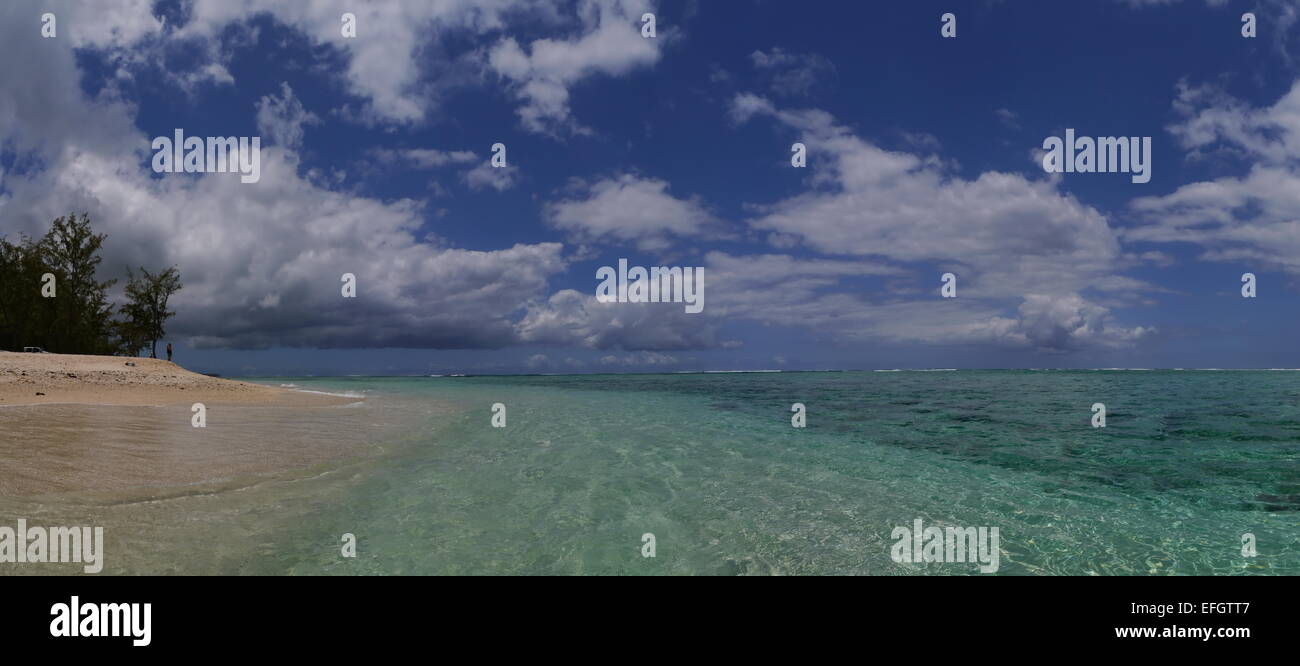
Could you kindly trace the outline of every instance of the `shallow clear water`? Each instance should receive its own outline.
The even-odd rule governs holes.
[[[870,574],[968,574],[976,569],[965,563],[905,564],[890,560],[891,531],[920,517],[926,525],[999,527],[1002,574],[1300,574],[1300,373],[1251,371],[959,371],[529,377],[272,379],[316,390],[365,392],[367,404],[334,411],[323,426],[278,429],[277,442],[355,444],[358,455],[237,483],[215,480],[182,494],[55,494],[0,498],[0,525],[22,515],[32,522],[106,525],[108,573]],[[343,533],[357,535],[358,558],[339,557]],[[794,401],[807,404],[807,429],[789,424]],[[1106,403],[1107,428],[1090,427],[1094,402]],[[491,427],[492,403],[507,406],[507,428]],[[656,558],[641,557],[643,533],[656,535]],[[1255,534],[1257,557],[1241,556],[1242,534]],[[21,573],[57,573],[61,567],[28,565]]]

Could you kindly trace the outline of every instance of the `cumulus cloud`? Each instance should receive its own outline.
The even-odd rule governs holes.
[[[669,183],[663,180],[642,177],[632,174],[623,174],[589,183],[576,180],[571,187],[571,197],[549,203],[545,208],[544,215],[551,226],[569,233],[575,241],[584,243],[631,244],[644,251],[661,251],[667,249],[675,239],[715,235],[720,232],[720,224],[698,198],[683,199],[671,196]]]
[[[1085,292],[1104,293],[1114,303],[1159,288],[1118,273],[1132,259],[1122,254],[1117,237],[1101,213],[1058,191],[1055,180],[1032,181],[1018,175],[990,172],[970,181],[953,176],[937,158],[885,151],[856,136],[819,110],[787,111],[756,95],[739,95],[729,111],[738,123],[763,115],[792,130],[817,155],[807,191],[775,203],[751,205],[758,213],[748,224],[769,233],[774,248],[811,250],[824,258],[777,253],[740,255],[714,251],[704,254],[706,306],[700,315],[684,315],[675,304],[599,304],[592,295],[566,290],[530,307],[519,329],[527,342],[635,350],[672,350],[725,347],[719,333],[723,322],[750,321],[772,326],[808,328],[840,340],[941,344],[981,343],[1054,351],[1128,346],[1154,331],[1151,327],[1120,325],[1107,306],[1084,297]],[[641,250],[661,250],[710,228],[703,203],[673,198],[666,182],[627,174],[576,187],[577,196],[548,205],[547,221],[584,241],[637,243]],[[938,299],[938,270],[919,301],[911,287],[920,266],[933,266],[960,274],[961,299]]]
[[[304,125],[320,124],[320,118],[305,109],[300,101],[295,97],[291,88],[287,82],[281,82],[281,96],[268,95],[261,98],[257,104],[256,122],[260,133],[272,143],[296,152],[301,148],[304,135]]]
[[[520,170],[515,164],[502,167],[494,167],[486,160],[462,174],[466,185],[472,190],[493,189],[499,192],[512,188],[520,181]]]
[[[581,29],[577,35],[567,39],[539,38],[522,47],[514,37],[505,37],[488,51],[487,62],[490,68],[513,84],[514,94],[524,103],[517,111],[523,127],[533,132],[555,134],[562,130],[581,132],[586,131],[570,118],[569,90],[577,81],[595,74],[618,75],[639,67],[655,64],[660,56],[660,41],[665,35],[648,39],[640,35],[640,19],[644,12],[654,12],[654,4],[646,0],[579,0],[577,11]]]
[[[796,258],[780,254],[736,255],[715,251],[705,254],[703,266],[705,306],[701,313],[686,314],[681,303],[598,303],[593,292],[562,290],[545,301],[531,305],[519,326],[522,341],[558,345],[574,345],[596,349],[648,350],[653,351],[729,348],[738,344],[719,336],[723,324],[730,321],[753,321],[769,324],[820,328],[850,319],[867,310],[866,304],[846,296],[838,289],[841,279],[899,275],[899,269],[870,262]]]
[[[772,325],[808,328],[834,334],[837,339],[905,343],[949,344],[979,343],[1065,352],[1090,346],[1117,347],[1136,341],[1153,329],[1118,327],[1106,308],[1088,302],[1077,294],[1026,294],[1017,310],[1010,313],[996,300],[963,298],[948,300],[934,298],[920,301],[891,298],[869,299],[864,291],[847,291],[841,282],[847,278],[896,277],[906,272],[898,267],[859,261],[799,259],[784,255],[736,256],[715,252],[707,256],[711,274],[713,315],[743,318]]]
[[[1125,327],[1116,323],[1107,308],[1091,303],[1077,294],[1026,294],[1010,312],[1000,301],[968,298],[913,300],[868,297],[867,291],[846,289],[846,281],[898,277],[906,272],[898,267],[868,261],[800,258],[782,254],[736,255],[715,251],[705,255],[706,308],[698,315],[684,315],[679,304],[600,304],[590,295],[571,290],[560,291],[545,302],[531,306],[520,327],[522,339],[529,343],[582,346],[587,348],[660,351],[731,348],[737,343],[719,337],[723,322],[752,321],[763,325],[810,329],[842,341],[938,344],[985,344],[1061,352],[1093,347],[1114,348],[1132,344],[1155,330],[1148,327]]]
[[[1086,301],[1077,294],[1065,295],[1028,294],[1019,308],[1019,317],[1011,331],[1012,335],[1021,336],[1036,348],[1062,350],[1091,345],[1118,347],[1137,340],[1152,330],[1144,327],[1125,328],[1113,325],[1107,309]]]
[[[374,121],[403,123],[424,120],[430,107],[439,103],[438,92],[421,83],[421,49],[439,36],[464,31],[481,34],[504,27],[510,13],[527,11],[527,4],[521,0],[467,0],[456,2],[355,3],[348,0],[328,0],[306,3],[285,3],[272,0],[197,0],[191,4],[185,22],[170,34],[172,39],[212,42],[231,25],[240,25],[261,14],[299,31],[315,45],[334,47],[347,55],[347,64],[341,78],[351,92],[367,101],[362,117]],[[341,37],[341,15],[348,11],[357,17],[357,39]]]
[[[947,173],[942,162],[908,153],[886,151],[854,135],[822,110],[782,111],[760,98],[742,95],[733,104],[733,115],[740,119],[765,113],[793,131],[810,147],[813,189],[759,209],[761,213],[750,222],[756,228],[791,235],[825,254],[878,255],[901,261],[940,261],[967,268],[965,283],[991,295],[1022,294],[1032,290],[1069,292],[1114,269],[1121,248],[1101,213],[1060,192],[1048,180],[1032,181],[1014,173],[986,172],[971,181]]]
[[[754,206],[749,226],[766,235],[775,251],[761,255],[705,252],[706,304],[703,314],[686,314],[680,304],[600,304],[591,290],[549,292],[549,281],[568,267],[559,243],[520,244],[488,252],[428,244],[423,203],[411,200],[381,200],[333,190],[343,179],[336,174],[297,175],[297,155],[317,118],[286,85],[256,103],[258,130],[267,136],[259,184],[241,185],[236,174],[153,174],[147,170],[148,137],[135,127],[136,109],[107,87],[93,97],[83,90],[71,46],[125,50],[163,40],[193,41],[210,60],[217,35],[259,11],[349,55],[344,76],[350,91],[368,100],[368,113],[383,122],[418,122],[439,100],[422,79],[417,56],[430,38],[463,29],[497,39],[478,62],[506,81],[524,127],[537,132],[583,131],[569,108],[569,91],[589,77],[620,74],[658,62],[662,43],[638,35],[641,2],[583,0],[561,8],[507,0],[389,5],[198,0],[174,26],[153,17],[151,3],[121,3],[119,12],[75,7],[72,20],[103,22],[69,40],[41,40],[11,5],[0,8],[0,33],[7,48],[34,57],[0,59],[0,144],[24,157],[3,173],[3,233],[41,233],[55,215],[87,210],[108,237],[104,269],[179,264],[187,287],[177,296],[174,331],[200,345],[243,347],[298,345],[321,347],[496,347],[515,344],[576,346],[642,366],[666,363],[682,350],[734,348],[720,333],[727,322],[810,328],[835,338],[937,343],[980,341],[1053,349],[1127,344],[1147,333],[1143,327],[1126,328],[1082,292],[1130,292],[1150,287],[1116,273],[1126,260],[1103,215],[1057,190],[1055,182],[990,171],[970,181],[956,176],[937,158],[879,149],[817,110],[786,110],[755,94],[736,97],[729,112],[738,123],[764,117],[811,147],[807,192]],[[577,183],[543,208],[544,221],[578,243],[634,246],[643,252],[663,252],[690,240],[726,238],[726,230],[704,201],[653,177],[624,173]],[[473,151],[422,147],[374,151],[376,160],[423,169],[457,168],[468,188],[502,191],[520,183],[519,168],[493,169]],[[961,300],[924,299],[879,285],[913,281],[922,265],[959,273]],[[808,59],[772,49],[753,59],[782,94],[805,94],[807,76],[790,74]],[[555,29],[570,8],[578,17],[557,36],[521,43],[498,34],[520,13],[543,18],[542,34]],[[358,13],[359,31],[385,34],[385,39],[344,40],[337,36],[341,11]],[[208,80],[228,81],[230,74],[216,60],[194,66]],[[358,299],[340,298],[340,275],[357,275]],[[556,366],[547,356],[536,367]]]
[[[1145,224],[1125,231],[1127,241],[1196,243],[1204,248],[1202,260],[1238,262],[1300,274],[1300,81],[1270,107],[1252,108],[1212,88],[1182,87],[1175,109],[1185,117],[1169,129],[1194,158],[1212,154],[1240,157],[1248,167],[1243,175],[1187,184],[1168,195],[1141,197],[1130,204]]]
[[[418,204],[409,200],[383,202],[323,190],[293,175],[293,163],[279,150],[263,149],[262,182],[249,186],[222,174],[152,180],[145,176],[117,172],[104,158],[82,153],[74,163],[61,163],[42,176],[9,180],[13,199],[4,205],[44,223],[66,208],[91,211],[97,227],[107,233],[105,267],[180,265],[187,286],[173,300],[179,313],[172,330],[201,346],[257,347],[275,345],[327,347],[499,347],[515,342],[512,312],[545,293],[548,279],[564,269],[559,243],[520,245],[489,252],[434,247],[417,241],[422,221]],[[341,274],[354,273],[358,284],[357,299],[340,298]]]
[[[734,99],[729,113],[737,123],[768,116],[810,147],[810,190],[777,202],[756,207],[760,213],[749,222],[753,228],[772,232],[774,245],[789,248],[792,239],[815,251],[830,255],[856,255],[898,262],[928,264],[960,276],[962,298],[990,299],[1023,303],[1021,308],[1002,320],[985,313],[974,313],[981,321],[962,330],[982,332],[998,339],[1064,347],[1074,342],[1032,333],[1027,318],[1042,311],[1029,295],[1039,295],[1073,305],[1085,290],[1099,291],[1145,289],[1140,280],[1114,280],[1123,260],[1118,239],[1101,213],[1058,191],[1053,180],[1032,181],[1014,173],[986,172],[971,181],[955,176],[937,158],[884,150],[860,138],[821,110],[786,110],[757,95],[741,94]],[[1131,340],[1139,330],[1096,324],[1107,316],[1104,307],[1069,306],[1090,323],[1066,328],[1080,341]],[[973,313],[950,308],[950,316],[968,316]]]
[[[1191,85],[1184,81],[1177,85],[1178,94],[1172,107],[1182,119],[1167,128],[1183,148],[1189,151],[1188,159],[1201,160],[1223,153],[1223,157],[1239,157],[1258,160],[1274,165],[1283,163],[1300,153],[1300,96],[1295,87],[1271,107],[1256,110],[1213,85]]]
[[[531,305],[518,327],[520,340],[527,343],[577,346],[602,350],[662,351],[715,348],[721,345],[718,336],[720,323],[715,318],[685,313],[681,303],[601,303],[595,300],[593,279],[593,291],[560,290],[544,301]]]
[[[546,296],[549,279],[566,269],[560,243],[519,244],[495,251],[475,251],[424,244],[422,204],[408,199],[384,201],[331,190],[297,174],[297,159],[290,148],[301,143],[301,126],[309,117],[288,88],[261,101],[259,123],[280,145],[261,149],[261,181],[244,185],[235,173],[173,174],[157,177],[146,167],[150,139],[134,126],[134,107],[114,98],[86,99],[69,42],[39,39],[13,4],[0,7],[0,32],[7,50],[40,53],[21,72],[15,58],[0,58],[0,143],[22,157],[4,176],[0,213],[4,234],[42,234],[54,217],[73,211],[89,213],[97,230],[107,233],[102,270],[119,277],[127,266],[180,266],[185,287],[172,301],[179,315],[168,329],[198,346],[259,347],[275,345],[328,347],[497,347],[518,342],[516,319],[524,307]],[[356,299],[343,299],[340,292],[343,273],[354,273],[358,284]]]
[[[146,39],[161,36],[165,27],[165,21],[154,13],[155,0],[115,0],[111,2],[86,2],[82,0],[50,0],[41,4],[41,12],[47,11],[55,14],[59,31],[59,39],[69,40],[74,48],[120,48],[130,46]],[[25,29],[30,28],[34,19],[29,10],[13,17],[22,16],[25,20],[21,22]]]
[[[80,44],[89,36],[110,41],[114,35],[135,35],[130,29],[147,32],[147,27],[128,22],[117,32],[105,31],[101,25],[89,20],[89,35],[72,30],[72,12],[62,12],[61,34],[68,34],[68,39],[41,39],[32,26],[39,26],[28,9],[16,3],[0,3],[0,40],[5,56],[0,58],[0,136],[6,143],[4,148],[19,154],[37,154],[43,158],[61,153],[65,143],[71,142],[82,149],[128,155],[139,150],[141,159],[148,144],[140,145],[132,135],[115,130],[132,127],[133,109],[104,92],[93,98],[87,98],[75,83],[80,80],[71,46]],[[87,118],[92,118],[97,122],[87,123]]]
[[[635,0],[583,0],[575,5],[517,0],[460,0],[440,2],[360,3],[349,0],[320,0],[312,2],[281,2],[277,0],[191,0],[165,21],[153,0],[120,0],[116,2],[78,2],[74,0],[52,0],[44,5],[57,14],[61,33],[74,47],[98,49],[128,77],[133,70],[155,66],[167,46],[182,44],[188,53],[201,56],[190,70],[163,73],[173,82],[188,88],[202,82],[235,83],[225,66],[230,57],[219,45],[232,25],[251,33],[250,21],[263,15],[302,34],[315,46],[333,48],[345,55],[346,68],[339,74],[348,91],[365,101],[361,111],[349,110],[344,116],[371,123],[409,123],[424,120],[445,95],[425,51],[460,34],[488,37],[526,20],[531,29],[542,28],[565,34],[564,38],[540,38],[523,48],[512,38],[505,38],[487,52],[463,54],[461,65],[505,76],[523,105],[518,112],[526,127],[540,131],[562,125],[575,126],[568,112],[568,88],[595,74],[614,75],[658,61],[660,39],[641,39],[638,22],[643,11],[653,11],[652,3]],[[344,12],[355,14],[358,38],[343,38],[340,18]],[[19,14],[19,26],[31,22],[27,14]]]

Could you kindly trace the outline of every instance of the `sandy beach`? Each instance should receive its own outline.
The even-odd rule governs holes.
[[[365,402],[364,398],[314,393],[205,376],[160,359],[0,352],[0,461],[0,496],[14,497],[66,492],[119,492],[144,490],[147,495],[210,482],[224,483],[304,469],[328,461],[365,454],[365,423],[357,410],[344,407]],[[197,402],[206,406],[206,425],[193,428],[190,407]]]
[[[169,361],[144,358],[0,352],[0,406],[59,403],[137,406],[157,406],[201,402],[205,404],[260,404],[274,406],[328,406],[354,402],[358,399],[308,393],[207,376],[189,371]]]

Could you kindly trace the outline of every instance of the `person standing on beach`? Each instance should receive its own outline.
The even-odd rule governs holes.
[[[171,363],[173,354],[172,344],[168,342],[166,349],[167,359]]]

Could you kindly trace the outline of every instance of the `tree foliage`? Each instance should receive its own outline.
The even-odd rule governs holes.
[[[176,313],[167,309],[169,298],[182,287],[178,269],[173,266],[155,274],[142,267],[139,277],[128,268],[128,282],[126,288],[127,304],[122,307],[124,318],[120,329],[126,333],[122,337],[135,343],[147,341],[153,358],[157,357],[157,341],[165,336],[165,322]]]
[[[163,336],[165,321],[175,313],[167,311],[167,299],[182,286],[175,266],[154,275],[143,269],[139,279],[128,271],[131,280],[126,293],[128,301],[117,319],[108,293],[117,280],[98,280],[102,246],[106,235],[93,233],[88,215],[71,215],[55,219],[49,231],[38,240],[23,236],[12,241],[0,237],[0,349],[18,351],[27,346],[39,346],[50,352],[86,354],[134,353]]]

